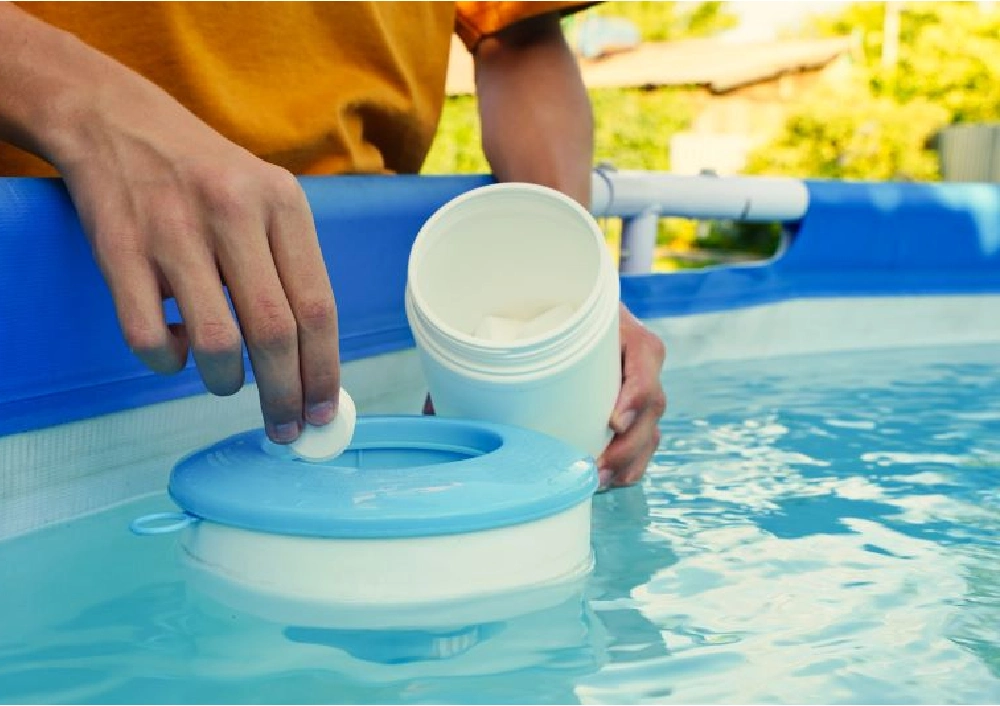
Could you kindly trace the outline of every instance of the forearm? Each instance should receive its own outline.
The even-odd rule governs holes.
[[[148,105],[170,101],[175,109],[181,108],[158,88],[136,73],[67,32],[39,20],[10,3],[0,2],[0,140],[17,146],[47,160],[63,173],[91,157],[95,149],[105,148],[109,123],[127,123],[138,115],[146,120],[156,120],[158,111],[148,109]]]
[[[482,41],[476,51],[476,79],[483,138],[483,149],[495,175],[502,181],[522,181],[542,184],[559,190],[586,206],[590,206],[590,184],[593,154],[593,121],[590,103],[575,60],[561,32],[557,14],[526,22]]]
[[[53,162],[60,151],[59,142],[74,125],[73,115],[85,101],[82,88],[95,78],[94,74],[96,54],[69,34],[36,19],[12,4],[0,2],[0,135],[1,139]]]

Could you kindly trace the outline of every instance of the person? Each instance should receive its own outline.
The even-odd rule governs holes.
[[[112,295],[123,334],[132,351],[152,370],[167,375],[183,368],[190,350],[207,389],[218,396],[235,393],[244,383],[242,347],[245,343],[257,382],[266,434],[277,443],[292,443],[306,423],[324,426],[336,415],[340,371],[336,305],[307,201],[294,175],[349,173],[417,173],[431,144],[442,107],[451,36],[455,30],[473,53],[484,152],[498,180],[533,182],[557,189],[588,205],[593,147],[591,106],[574,57],[563,36],[559,18],[584,4],[543,2],[357,2],[150,3],[32,2],[0,5],[0,176],[62,176]],[[660,378],[664,346],[623,306],[620,313],[624,381],[610,422],[615,435],[598,461],[603,485],[629,485],[640,479],[657,445],[665,400]],[[166,325],[161,301],[174,297],[184,323]]]

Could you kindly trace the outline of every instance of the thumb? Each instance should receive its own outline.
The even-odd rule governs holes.
[[[638,386],[626,378],[622,386],[611,417],[610,426],[616,434],[625,434],[634,422],[642,406],[636,389]]]
[[[625,433],[648,406],[655,405],[659,397],[663,395],[659,377],[665,354],[665,348],[660,340],[646,330],[630,314],[624,321],[622,341],[622,385],[611,417],[610,426],[618,434]]]

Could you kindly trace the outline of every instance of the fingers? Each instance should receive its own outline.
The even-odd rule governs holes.
[[[171,256],[159,258],[158,264],[175,297],[198,369],[208,390],[217,395],[230,395],[239,390],[243,384],[244,373],[240,333],[225,298],[214,257],[208,247],[200,240],[191,240],[188,233],[164,233],[160,236],[165,242],[176,243],[175,247],[165,248]],[[170,224],[159,224],[164,228],[172,228]]]
[[[174,372],[183,367],[189,343],[205,385],[213,393],[224,395],[238,391],[244,379],[242,341],[246,341],[257,382],[268,436],[277,443],[294,441],[306,420],[321,424],[331,421],[336,412],[339,375],[337,312],[306,199],[295,177],[228,141],[184,109],[167,94],[143,82],[132,86],[132,74],[117,77],[134,88],[131,99],[100,115],[66,159],[61,171],[112,291],[126,337],[138,356],[156,372]],[[175,297],[184,323],[169,328],[163,320],[162,296]],[[226,285],[239,321],[238,326],[225,295]]]
[[[295,320],[270,259],[252,258],[261,264],[252,280],[232,274],[232,270],[241,268],[223,265],[222,269],[229,285],[230,295],[238,315],[256,380],[262,413],[267,434],[275,443],[290,443],[298,437],[302,428],[302,386],[300,376],[298,345]],[[251,259],[252,252],[246,252],[240,259]]]
[[[660,441],[661,435],[658,424],[659,417],[649,413],[627,433],[617,434],[602,454],[598,462],[601,487],[626,486],[638,482],[642,477]]]
[[[238,315],[255,373],[267,434],[274,441],[287,444],[299,436],[304,420],[317,426],[331,422],[336,415],[340,385],[337,309],[309,208],[298,182],[288,173],[275,168],[269,173],[264,204],[239,197],[239,185],[231,185],[236,192],[217,196],[212,221],[219,264]]]
[[[307,201],[297,181],[285,172],[287,186],[278,193],[275,209],[269,224],[269,236],[271,252],[292,313],[297,324],[298,350],[305,418],[311,424],[322,425],[331,421],[336,415],[340,382],[338,320],[336,304]]]
[[[212,224],[219,268],[226,282],[238,317],[256,379],[266,433],[276,443],[289,443],[299,436],[303,423],[302,386],[300,371],[298,333],[295,318],[273,260],[263,221],[254,207],[243,207],[233,200],[214,210]]]
[[[665,353],[664,344],[622,306],[621,311],[621,326],[623,383],[609,424],[616,434],[598,461],[602,487],[632,484],[640,480],[660,441],[659,421],[666,408],[666,398],[660,379]]]
[[[188,345],[188,338],[182,326],[168,326],[165,322],[157,277],[146,258],[123,249],[114,249],[98,257],[113,298],[124,337],[131,350],[143,363],[155,372],[162,374],[173,374],[182,369],[186,362]]]

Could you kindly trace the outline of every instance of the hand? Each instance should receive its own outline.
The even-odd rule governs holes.
[[[659,421],[665,410],[666,398],[660,379],[661,372],[665,357],[665,349],[661,340],[647,329],[622,305],[620,309],[620,333],[622,353],[623,381],[609,424],[616,434],[598,460],[601,488],[632,485],[640,480],[660,441]]]
[[[634,484],[641,479],[660,441],[659,421],[665,410],[667,400],[659,378],[665,357],[665,349],[661,340],[642,325],[624,306],[620,305],[620,333],[623,367],[623,382],[609,424],[616,434],[597,461],[601,489]],[[435,415],[433,402],[429,393],[425,398],[422,414]]]
[[[156,373],[175,373],[185,365],[189,346],[208,391],[222,396],[237,392],[244,382],[242,338],[246,343],[258,386],[266,432],[273,441],[287,444],[299,436],[304,420],[321,426],[335,417],[339,388],[339,356],[336,306],[306,198],[294,176],[223,138],[155,85],[115,64],[101,67],[103,82],[92,84],[89,101],[74,103],[70,127],[51,136],[44,151],[62,174],[112,294],[125,339],[137,356]],[[175,297],[184,323],[168,326],[163,318],[162,299]],[[222,286],[227,287],[240,325],[233,318]]]

